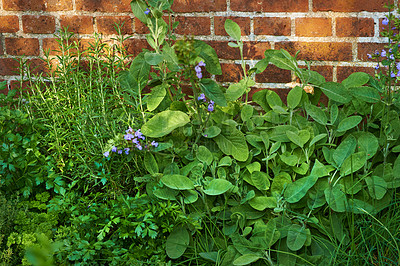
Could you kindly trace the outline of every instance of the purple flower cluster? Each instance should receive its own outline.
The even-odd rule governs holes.
[[[384,25],[388,25],[389,21],[389,19],[387,17],[383,19],[382,24]]]
[[[202,77],[202,71],[201,66],[206,66],[206,64],[202,61],[201,61],[196,65],[195,69],[196,73],[196,75],[200,80]]]
[[[111,150],[112,153],[122,154],[123,152],[127,155],[129,154],[132,149],[143,150],[143,148],[148,149],[152,146],[156,148],[159,144],[153,140],[150,144],[149,142],[145,143],[146,139],[139,129],[135,131],[130,127],[124,132],[126,133],[123,137],[124,141],[126,142],[120,146],[125,146],[127,143],[129,147],[122,148],[118,148],[115,146],[112,147]],[[106,157],[109,157],[111,152],[107,151],[102,154]]]
[[[145,8],[147,9],[143,12],[147,15],[150,13],[150,9],[149,8]]]
[[[215,102],[211,100],[208,103],[207,111],[208,110],[210,112],[214,111],[214,106]],[[200,96],[198,96],[197,100],[199,101],[203,101],[204,103],[208,101],[207,100],[204,93],[201,93]]]

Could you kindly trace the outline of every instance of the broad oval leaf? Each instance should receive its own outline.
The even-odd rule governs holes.
[[[324,190],[325,197],[328,204],[331,209],[336,212],[345,212],[347,208],[348,205],[346,196],[344,192],[342,191],[344,190],[343,185],[339,184],[338,183],[335,187],[330,186]]]
[[[181,190],[185,190],[194,189],[194,184],[192,180],[185,176],[177,174],[172,174],[170,175],[164,175],[161,179],[160,181],[166,186],[172,189]]]
[[[157,163],[154,157],[150,152],[146,152],[144,158],[144,165],[146,169],[149,173],[153,175],[159,172],[158,164]]]
[[[197,54],[203,59],[206,65],[206,69],[210,74],[217,75],[222,75],[222,72],[218,57],[216,51],[211,46],[207,44],[203,41],[197,40],[194,41],[194,46]]]
[[[320,87],[324,94],[330,99],[339,103],[344,104],[350,102],[352,98],[348,91],[342,84],[334,82],[328,82],[321,84]]]
[[[357,87],[365,85],[369,81],[370,77],[367,73],[361,72],[354,72],[356,73],[352,73],[349,77],[342,81],[342,85],[346,88]]]
[[[246,161],[249,155],[249,152],[245,137],[242,132],[233,127],[227,126],[223,126],[222,131],[218,136],[214,138],[214,139],[218,146],[221,151],[227,155],[232,155],[236,160],[241,161]]]
[[[379,147],[378,139],[371,133],[369,132],[360,132],[357,136],[357,144],[359,151],[363,151],[366,153],[367,159],[371,159],[376,153]]]
[[[200,162],[204,163],[209,166],[212,162],[213,160],[213,156],[210,150],[204,146],[199,146],[197,151],[196,153],[196,157]]]
[[[166,89],[164,88],[165,87],[161,85],[159,86],[152,88],[151,92],[148,96],[146,100],[147,102],[147,107],[149,111],[152,111],[156,109],[160,104],[163,100],[166,95]]]
[[[311,189],[317,181],[318,180],[318,176],[310,175],[311,176],[304,177],[299,179],[292,183],[288,184],[284,194],[285,197],[287,202],[291,203],[295,203],[297,202],[305,196],[309,189]]]
[[[246,254],[237,258],[233,261],[233,265],[248,265],[254,262],[255,262],[261,258],[262,258],[261,256],[254,254]]]
[[[274,208],[277,206],[277,200],[275,197],[259,196],[257,197],[255,197],[249,201],[250,206],[259,211],[262,211],[266,209],[267,208],[273,209]]]
[[[307,114],[311,116],[316,122],[322,125],[326,125],[328,120],[326,115],[324,111],[321,108],[311,104],[306,104],[305,107]]]
[[[221,131],[222,130],[218,127],[216,126],[212,126],[207,128],[206,128],[203,133],[203,136],[207,138],[213,138],[219,135]]]
[[[220,195],[226,192],[233,187],[232,183],[224,179],[213,179],[206,187],[206,188],[204,191],[205,194],[213,196]]]
[[[383,198],[387,191],[387,185],[386,181],[382,178],[378,176],[369,176],[365,178],[366,183],[368,187],[369,194],[370,194],[372,198],[379,200]]]
[[[289,91],[287,98],[287,104],[290,109],[292,109],[296,108],[299,104],[302,98],[303,93],[303,89],[301,87],[297,86],[294,87],[294,88]]]
[[[355,172],[362,168],[366,163],[367,161],[366,155],[364,151],[360,151],[362,152],[355,153],[348,157],[343,163],[340,169],[340,172],[341,176],[345,176]]]
[[[238,24],[230,19],[227,19],[225,22],[224,26],[225,30],[228,34],[230,36],[237,41],[240,41],[241,35],[241,30]]]
[[[227,106],[227,102],[224,94],[221,89],[220,85],[218,84],[214,81],[213,80],[204,78],[205,79],[201,79],[199,84],[202,91],[209,99],[214,101],[215,103],[216,104],[223,107]]]
[[[287,131],[286,134],[288,137],[290,141],[291,141],[302,148],[303,147],[305,143],[307,143],[310,138],[310,132],[307,130],[301,130],[296,133],[291,131]]]
[[[362,100],[368,103],[376,103],[380,101],[381,99],[380,95],[377,89],[370,87],[362,86],[364,87],[358,87],[350,88],[350,91],[354,98]]]
[[[197,201],[198,197],[198,193],[194,190],[186,190],[182,192],[182,193],[184,197],[184,203],[187,204],[191,204]]]
[[[171,233],[168,237],[165,244],[166,244],[166,252],[168,256],[172,259],[176,259],[182,256],[186,250],[189,244],[190,238],[190,236],[188,232],[185,228],[181,227],[176,227]]]
[[[251,173],[251,178],[252,182],[256,188],[262,191],[264,190],[268,190],[270,186],[270,182],[268,176],[265,172],[257,171],[255,171]]]
[[[355,127],[356,126],[362,121],[362,117],[357,115],[353,116],[351,116],[344,119],[339,123],[337,130],[339,132],[344,132]]]
[[[162,54],[147,52],[144,56],[145,61],[150,65],[157,65],[163,61],[164,59],[163,55]]]
[[[225,94],[226,96],[226,100],[231,101],[235,101],[244,94],[246,90],[246,86],[242,83],[235,83],[230,85],[229,85],[228,89],[227,89]]]
[[[188,115],[180,111],[176,111],[166,110],[155,115],[148,121],[143,125],[141,130],[144,135],[148,137],[155,138],[163,137],[171,132],[175,129],[183,126],[190,122]]]
[[[332,157],[333,159],[336,163],[339,168],[342,165],[346,158],[348,158],[355,151],[357,143],[356,138],[352,135],[347,136],[336,149],[333,153]]]
[[[165,200],[176,200],[176,196],[177,196],[179,192],[176,190],[175,190],[168,188],[158,188],[152,192],[158,198]]]
[[[307,233],[305,228],[304,227],[297,224],[292,224],[289,229],[287,237],[287,245],[290,250],[295,251],[301,249],[304,245],[307,239]]]

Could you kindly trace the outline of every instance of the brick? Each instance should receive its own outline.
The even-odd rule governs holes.
[[[356,18],[344,17],[340,17],[336,19],[336,35],[339,37],[373,37],[374,35],[374,20],[371,18]]]
[[[228,42],[226,41],[206,41],[206,43],[213,47],[215,50],[219,59],[229,59],[233,60],[236,59],[240,59],[240,53],[238,48],[233,48],[228,46]]]
[[[7,76],[18,75],[18,72],[19,62],[14,59],[10,58],[0,58],[0,76]]]
[[[0,16],[0,33],[14,33],[18,31],[19,29],[19,21],[17,16]]]
[[[237,64],[232,64],[222,63],[221,65],[222,73],[224,74],[216,76],[216,80],[220,82],[236,82],[240,81],[243,77],[244,76],[243,71],[241,65]]]
[[[3,45],[1,41],[0,42],[0,55],[3,55],[4,53]]]
[[[85,16],[61,16],[61,18],[60,23],[62,28],[67,27],[69,32],[77,33],[82,34],[89,34],[93,33],[93,17]]]
[[[73,4],[71,0],[3,0],[3,10],[20,11],[63,11],[72,10]]]
[[[371,67],[362,67],[344,66],[338,66],[337,69],[337,81],[340,82],[341,82],[353,73],[358,72],[364,72],[373,76],[374,76],[375,69]]]
[[[327,82],[332,81],[333,81],[333,66],[311,66],[311,68],[310,69],[317,72],[323,76],[324,76]]]
[[[297,51],[300,50],[298,57],[299,60],[304,60],[327,61],[352,61],[352,47],[351,43],[343,42],[339,43],[317,42],[279,42],[275,44],[275,49],[284,49],[288,51],[293,57]]]
[[[254,34],[259,35],[264,35],[285,36],[290,36],[291,34],[291,19],[289,18],[273,17],[257,17],[255,18],[254,19]]]
[[[131,0],[76,0],[76,9],[81,11],[100,12],[132,12],[130,4]]]
[[[228,35],[227,33],[226,33],[224,25],[226,20],[229,19],[233,20],[235,22],[240,26],[241,30],[242,36],[246,35],[250,35],[250,18],[248,17],[222,17],[218,16],[214,18],[214,25],[215,35],[229,36]]]
[[[208,35],[212,32],[210,32],[210,27],[211,23],[209,17],[177,17],[177,21],[179,21],[179,24],[175,31],[177,34],[192,35]]]
[[[262,42],[252,41],[250,42],[244,42],[243,53],[244,59],[249,60],[257,59],[261,59],[264,58],[264,51],[271,48],[270,43],[266,42]],[[235,59],[240,59],[240,56],[237,58]]]
[[[50,33],[54,33],[55,31],[55,18],[51,16],[46,16],[24,15],[22,17],[23,31],[26,33],[36,33],[34,34],[43,33],[43,34]]]
[[[308,12],[308,0],[267,0],[263,1],[255,0],[231,0],[231,10],[236,11],[245,11],[252,12],[256,11],[263,12]]]
[[[147,26],[145,25],[147,24],[142,23],[139,19],[135,18],[135,32],[139,34],[146,34],[150,32]]]
[[[6,50],[7,54],[12,55],[19,55],[17,56],[26,55],[34,55],[38,56],[39,54],[39,43],[38,39],[32,38],[5,38],[5,42]]]
[[[383,6],[389,2],[393,4],[393,0],[390,1],[386,0],[332,0],[328,1],[324,0],[313,0],[313,11],[324,11],[347,12],[359,12],[363,11],[378,12],[383,12],[387,11],[387,9]]]
[[[296,18],[295,21],[295,34],[296,36],[305,37],[321,37],[332,36],[332,26],[331,19],[329,18]]]
[[[47,52],[48,50],[50,55],[54,56],[55,55],[60,55],[62,54],[60,45],[57,39],[53,38],[44,38],[43,41],[43,51]],[[90,43],[94,43],[94,39],[90,38],[91,39],[81,39],[73,38],[69,40],[69,45],[74,45],[74,47],[76,42],[77,44],[77,48],[82,52],[83,52],[89,48],[90,48]],[[78,49],[74,48],[72,48],[68,50],[71,53],[76,53]]]
[[[256,79],[255,77],[256,82],[263,83],[286,83],[291,82],[291,71],[281,69],[273,65],[268,65],[264,72],[260,73],[261,74],[256,74]]]
[[[47,67],[46,62],[40,59],[31,59],[27,61],[27,63],[32,74],[37,75],[41,74],[42,73],[48,73],[49,71]]]
[[[373,54],[377,51],[381,52],[384,48],[386,44],[380,43],[359,43],[357,44],[358,48],[358,54],[357,58],[362,61],[376,61],[372,59],[370,59],[368,58],[368,54]]]
[[[108,34],[117,34],[117,32],[115,28],[115,23],[119,24],[121,26],[123,22],[123,25],[121,28],[121,33],[124,34],[133,34],[132,23],[132,18],[131,18],[127,16],[119,16],[121,17],[113,16],[102,16],[96,18],[97,28],[99,33]]]
[[[132,39],[128,39],[123,43],[126,50],[129,55],[137,56],[142,50],[143,48],[146,49],[152,50],[152,49],[145,39],[134,39],[130,38]]]
[[[227,7],[226,0],[175,0],[171,8],[174,12],[180,13],[185,12],[203,12],[222,11],[226,11]]]

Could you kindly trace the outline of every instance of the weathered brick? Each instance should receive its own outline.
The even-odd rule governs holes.
[[[49,72],[49,71],[47,67],[46,62],[40,59],[31,59],[27,61],[27,65],[28,65],[31,72],[31,73],[36,75],[45,73]]]
[[[291,34],[291,19],[289,18],[273,17],[257,17],[255,18],[254,19],[254,34],[259,35],[264,35],[285,36],[290,36]]]
[[[275,49],[283,49],[287,50],[290,54],[294,55],[299,49],[300,52],[297,59],[304,60],[327,61],[352,61],[352,47],[351,43],[343,42],[339,43],[319,42],[279,42],[275,44]]]
[[[96,18],[97,28],[99,33],[108,34],[117,34],[117,32],[115,28],[115,24],[117,24],[121,26],[123,24],[121,28],[121,33],[124,34],[131,34],[133,33],[132,24],[132,20],[130,17],[126,16],[102,16]]]
[[[345,66],[338,66],[337,69],[337,81],[340,82],[341,82],[353,73],[358,72],[364,72],[369,74],[373,76],[375,71],[374,68],[370,67],[363,67]]]
[[[93,17],[87,16],[61,16],[60,23],[62,28],[67,27],[69,32],[84,34],[89,34],[93,33]]]
[[[230,47],[228,46],[228,42],[226,41],[206,41],[206,43],[213,47],[215,50],[217,54],[218,58],[223,59],[240,59],[240,54],[239,49]]]
[[[130,4],[131,0],[76,0],[76,9],[78,10],[85,11],[89,11],[93,12],[97,11],[102,12],[131,12],[131,8]]]
[[[331,19],[329,18],[296,18],[295,21],[295,34],[296,36],[305,37],[321,37],[332,36],[332,26]]]
[[[214,18],[214,23],[215,35],[229,36],[228,35],[227,33],[226,33],[224,25],[226,20],[229,19],[233,20],[235,22],[239,25],[241,30],[242,36],[251,34],[250,33],[250,18],[248,17],[220,17],[218,16]]]
[[[184,12],[203,12],[222,11],[226,11],[227,7],[226,0],[175,0],[173,4],[171,9],[175,12],[179,13]]]
[[[263,1],[255,0],[231,0],[231,10],[236,11],[246,11],[250,12],[254,11],[265,12],[308,12],[308,0],[267,0]]]
[[[389,0],[332,0],[328,1],[324,0],[313,0],[313,11],[324,11],[347,12],[359,12],[364,11],[379,12],[383,12],[388,10],[383,6],[389,2],[393,4],[393,0],[387,1]]]
[[[57,39],[53,38],[44,38],[43,41],[43,50],[47,52],[48,50],[50,55],[61,55],[62,53],[61,49],[60,44]],[[78,48],[80,52],[87,50],[90,46],[91,48],[90,43],[94,43],[94,39],[91,38],[87,39],[81,39],[73,38],[69,40],[69,45],[73,45],[73,46]],[[78,50],[75,48],[70,48],[69,51],[71,53],[76,53]]]
[[[240,81],[243,77],[244,76],[243,71],[241,65],[237,64],[232,64],[222,63],[221,66],[222,71],[222,75],[220,75],[216,76],[216,80],[220,82],[236,82]]]
[[[7,54],[12,55],[16,55],[20,56],[21,55],[39,55],[39,43],[38,39],[32,38],[5,38],[5,42],[6,50]]]
[[[277,67],[273,65],[268,65],[266,69],[262,73],[258,74],[256,74],[256,82],[263,83],[286,83],[291,82],[291,72],[288,70],[284,70]]]
[[[179,21],[179,24],[175,31],[177,34],[192,35],[192,34],[197,35],[208,35],[212,32],[210,32],[210,27],[211,23],[209,17],[177,17],[176,20]]]
[[[139,34],[146,34],[150,32],[147,26],[145,26],[147,25],[143,23],[138,19],[136,18],[134,19],[135,23],[135,32]]]
[[[250,42],[244,42],[243,51],[243,55],[246,60],[260,59],[264,58],[264,54],[265,50],[272,48],[269,42],[262,42],[252,41]],[[240,59],[240,56],[239,58],[236,59]]]
[[[325,77],[326,81],[328,82],[333,80],[333,66],[311,66],[310,70],[318,72],[320,74]]]
[[[45,16],[27,15],[22,16],[23,31],[26,33],[54,33],[55,31],[55,18],[51,16]]]
[[[374,35],[374,20],[371,18],[358,18],[344,17],[340,17],[336,19],[336,35],[339,37],[373,37]]]
[[[18,31],[19,29],[19,21],[17,16],[0,16],[0,33],[14,33]]]
[[[3,55],[4,53],[3,45],[1,41],[0,42],[0,55]]]
[[[374,54],[376,51],[381,52],[383,48],[384,49],[385,44],[381,43],[359,43],[357,44],[358,48],[358,56],[357,58],[362,61],[376,61],[371,59],[368,58],[368,54]]]
[[[73,4],[71,0],[3,0],[3,10],[22,11],[61,11],[72,10]]]
[[[128,54],[135,56],[139,54],[142,50],[143,48],[148,49],[152,49],[145,39],[128,39],[124,41],[124,46]]]
[[[15,60],[11,58],[0,58],[0,75],[3,76],[7,76],[18,75],[18,69],[19,65],[18,61]]]

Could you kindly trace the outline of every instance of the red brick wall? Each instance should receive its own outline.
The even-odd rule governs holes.
[[[194,34],[215,48],[221,60],[224,74],[213,78],[222,82],[233,82],[242,78],[238,65],[239,51],[228,46],[229,39],[224,30],[224,21],[228,18],[233,19],[241,26],[243,38],[245,42],[244,55],[249,66],[253,66],[263,55],[264,49],[287,49],[291,54],[301,49],[299,60],[312,60],[312,68],[325,76],[328,81],[340,81],[355,71],[366,71],[372,74],[375,63],[368,60],[367,53],[372,53],[377,49],[382,49],[385,39],[380,37],[380,23],[388,11],[383,7],[387,0],[176,0],[172,8],[176,13],[176,19],[181,22],[176,31],[177,34]],[[139,20],[135,19],[130,8],[130,0],[0,0],[0,80],[6,80],[10,83],[18,78],[15,68],[17,64],[13,59],[24,57],[36,65],[40,64],[39,58],[43,55],[43,49],[48,49],[55,46],[54,33],[66,25],[81,38],[90,39],[93,33],[102,33],[106,39],[114,35],[113,22],[125,22],[123,32],[134,36],[127,43],[130,52],[137,53],[147,44],[144,40],[146,32]],[[283,94],[284,83],[292,81],[292,73],[269,66],[266,72],[256,76],[257,88],[275,88]],[[399,0],[390,0],[396,4]]]

